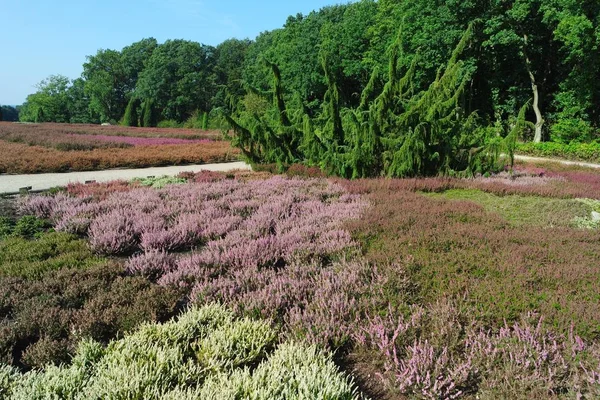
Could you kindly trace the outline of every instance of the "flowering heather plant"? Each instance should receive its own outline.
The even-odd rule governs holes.
[[[328,354],[312,346],[296,342],[276,343],[277,333],[267,322],[236,317],[224,307],[215,304],[191,309],[177,319],[163,324],[147,324],[104,347],[94,340],[85,340],[80,343],[71,365],[48,365],[42,370],[34,370],[23,374],[9,367],[0,365],[0,395],[13,399],[59,398],[78,399],[227,399],[242,398],[265,399],[320,399],[359,400],[359,394],[352,381],[339,371]]]
[[[152,145],[140,147],[114,148],[98,148],[91,150],[60,151],[54,148],[48,148],[20,143],[13,143],[0,140],[0,173],[35,173],[100,170],[115,168],[138,168],[169,165],[179,165],[218,162],[234,161],[238,159],[239,151],[232,148],[228,142],[218,141],[206,143],[195,143],[183,145]]]
[[[149,146],[154,145],[158,146],[163,145],[186,145],[196,143],[209,143],[213,141],[209,139],[194,139],[172,138],[148,137],[135,137],[111,135],[98,135],[86,136],[74,134],[66,135],[69,138],[75,138],[80,140],[83,138],[93,141],[101,142],[114,143],[116,148],[120,144],[135,146]]]
[[[87,234],[93,249],[104,254],[128,254],[135,251],[173,251],[194,249],[200,255],[196,259],[206,266],[218,265],[229,268],[269,267],[289,263],[295,255],[325,257],[353,245],[349,234],[340,229],[341,219],[357,218],[365,204],[355,195],[346,195],[340,186],[320,180],[302,180],[274,177],[267,180],[243,183],[233,180],[218,181],[213,183],[169,186],[159,190],[137,188],[124,192],[115,191],[104,199],[73,197],[63,194],[52,197],[32,197],[21,207],[25,211],[52,219],[58,230],[81,231],[88,225]],[[169,274],[184,279],[197,266],[189,266],[190,270],[179,268]]]
[[[100,183],[96,182],[84,184],[85,183],[69,183],[65,188],[65,190],[69,195],[82,198],[91,197],[103,200],[111,194],[117,192],[122,192],[131,190],[131,188],[137,186],[137,182],[129,182],[122,180],[117,180],[113,181]]]
[[[525,316],[521,321],[495,330],[477,328],[466,312],[458,310],[453,303],[438,303],[428,307],[416,307],[406,316],[391,313],[384,317],[369,318],[369,323],[354,337],[358,342],[376,349],[385,359],[385,372],[380,376],[386,384],[395,386],[404,393],[413,395],[420,398],[443,399],[461,398],[472,394],[480,398],[532,398],[593,397],[600,392],[600,382],[594,380],[599,374],[600,347],[589,345],[571,332],[568,336],[557,335],[542,326],[540,318],[534,315]],[[436,324],[444,323],[447,312],[459,316],[462,322],[449,324],[443,333]]]

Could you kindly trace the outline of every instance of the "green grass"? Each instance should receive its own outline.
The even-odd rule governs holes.
[[[575,199],[563,199],[513,195],[499,196],[478,190],[453,189],[439,193],[423,193],[428,197],[449,200],[463,200],[475,202],[483,207],[485,211],[497,214],[505,220],[515,226],[569,227],[574,227],[574,220],[588,218],[594,209],[593,205],[587,202]]]

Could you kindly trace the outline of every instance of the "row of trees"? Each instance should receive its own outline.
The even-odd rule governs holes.
[[[5,105],[1,105],[3,106],[0,106],[0,121],[12,121],[10,122],[18,121],[19,117],[19,110],[15,107]]]
[[[214,108],[227,106],[227,90],[234,90],[240,81],[245,52],[251,42],[247,40],[230,39],[215,47],[184,40],[171,40],[159,45],[155,39],[149,37],[124,48],[120,51],[102,49],[92,56],[88,56],[81,77],[72,81],[62,75],[53,75],[38,84],[36,93],[30,94],[22,107],[20,117],[22,121],[90,123],[113,121],[121,121],[134,125],[149,123],[154,125],[160,119],[183,121],[195,113],[208,113]],[[127,109],[130,113],[124,119]]]
[[[504,139],[521,126],[520,133],[530,140],[587,141],[597,138],[600,120],[600,5],[597,1],[549,0],[413,0],[363,0],[349,4],[326,7],[308,15],[290,16],[281,29],[261,33],[254,41],[231,39],[215,47],[178,39],[159,44],[153,39],[144,39],[119,51],[103,50],[87,58],[82,77],[72,82],[59,75],[42,82],[37,93],[28,96],[21,119],[82,122],[122,120],[129,124],[166,119],[182,122],[191,116],[218,110],[238,129],[238,143],[254,160],[284,163],[294,160],[321,160],[336,154],[349,154],[347,138],[364,129],[383,129],[382,135],[417,135],[418,126],[385,119],[401,118],[424,98],[452,101],[452,109],[434,107],[429,111],[460,115],[461,124],[471,124],[458,135],[478,149],[488,145],[472,135]],[[433,95],[432,86],[440,85],[447,73],[459,86],[449,85],[452,97]],[[327,151],[306,152],[306,147],[326,142],[336,144]],[[393,163],[393,150],[385,158],[374,162],[380,170]],[[421,115],[433,127],[443,116]],[[375,150],[385,152],[386,140],[374,141]],[[243,143],[244,132],[252,135],[251,143]],[[463,43],[458,56],[452,56],[458,43]],[[365,175],[352,166],[350,175]],[[391,147],[401,149],[404,138]],[[449,60],[461,66],[449,69]],[[396,87],[401,80],[408,86],[401,89]],[[444,158],[435,150],[429,156]],[[460,42],[468,30],[468,41]],[[313,138],[307,142],[308,128]]]

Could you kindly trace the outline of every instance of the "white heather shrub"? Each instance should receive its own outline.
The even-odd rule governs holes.
[[[82,340],[70,366],[49,365],[43,370],[36,370],[22,374],[12,367],[0,366],[0,393],[4,399],[73,399],[80,400],[103,399],[154,399],[181,400],[204,399],[212,400],[244,399],[354,399],[359,397],[351,381],[341,374],[329,356],[314,347],[296,343],[286,343],[276,346],[277,334],[268,321],[258,321],[247,318],[239,319],[223,306],[213,304],[189,310],[178,318],[163,324],[146,324],[122,339],[111,342],[106,348],[92,340]]]
[[[210,335],[202,339],[198,343],[198,349],[197,353],[199,362],[208,368],[212,371],[222,371],[240,367],[262,359],[273,345],[276,338],[276,334],[266,321],[255,321],[246,318],[222,326],[213,331]]]

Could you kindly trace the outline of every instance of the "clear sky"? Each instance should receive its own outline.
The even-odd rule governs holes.
[[[17,105],[23,103],[27,95],[36,91],[35,85],[49,75],[60,74],[73,79],[80,76],[86,55],[94,55],[100,48],[118,50],[143,38],[154,37],[161,43],[168,39],[187,39],[211,45],[216,45],[228,38],[255,38],[260,32],[281,27],[289,15],[305,14],[328,5],[348,2],[345,0],[273,0],[253,1],[231,0],[70,0],[0,0],[0,36],[3,40],[0,52],[0,104]]]

